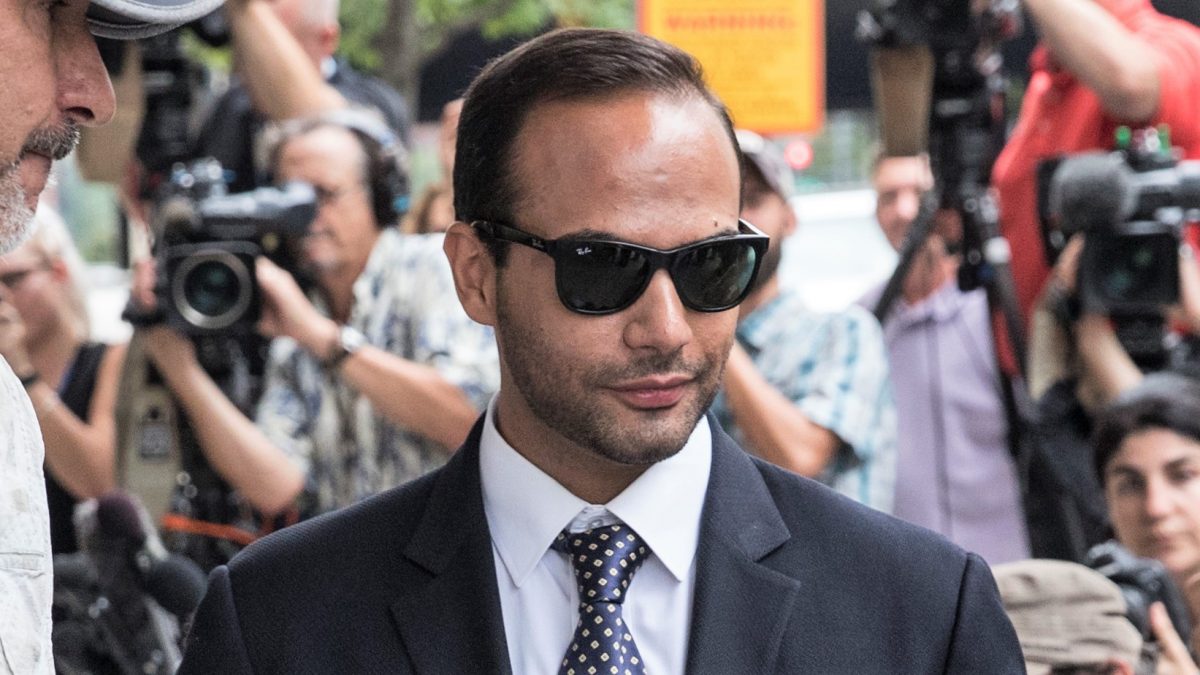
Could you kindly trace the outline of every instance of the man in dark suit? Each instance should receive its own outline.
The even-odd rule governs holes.
[[[740,165],[730,120],[687,54],[643,35],[574,29],[539,37],[489,65],[469,89],[460,124],[454,182],[457,221],[445,240],[461,302],[473,319],[495,327],[502,366],[501,390],[462,448],[443,469],[352,507],[282,531],[249,548],[215,574],[194,625],[182,672],[596,673],[1023,673],[1020,650],[985,563],[931,533],[900,522],[747,455],[706,415],[732,344],[739,303],[750,288],[767,241],[753,226],[739,221]]]

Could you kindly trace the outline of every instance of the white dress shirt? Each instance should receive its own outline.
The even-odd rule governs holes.
[[[641,536],[653,553],[633,576],[622,612],[649,672],[658,675],[684,673],[694,592],[695,560],[703,505],[711,466],[711,429],[703,418],[679,453],[650,467],[619,495],[605,505],[593,505],[581,500],[514,450],[496,430],[494,398],[488,409],[480,443],[480,466],[484,507],[491,535],[500,600],[511,666],[515,675],[556,675],[574,633],[580,604],[573,570],[567,556],[550,547],[561,530],[581,531],[620,521],[628,525]]]
[[[43,472],[44,451],[39,427],[29,399],[5,360],[0,357],[0,674],[39,675],[53,673],[53,660],[50,646],[52,585],[52,569],[47,502]]]

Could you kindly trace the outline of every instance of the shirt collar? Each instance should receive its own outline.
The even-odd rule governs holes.
[[[605,505],[591,505],[576,496],[521,455],[500,435],[495,425],[495,397],[486,413],[480,444],[480,468],[484,506],[493,542],[514,585],[522,587],[563,528],[580,529],[588,520],[597,519],[608,525],[610,513],[638,533],[677,581],[685,580],[694,560],[699,537],[700,519],[711,466],[712,438],[707,418],[700,420],[681,452],[650,467],[619,495]]]

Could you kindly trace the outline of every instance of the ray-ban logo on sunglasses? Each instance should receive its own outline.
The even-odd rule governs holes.
[[[582,246],[576,248],[576,253],[581,256],[591,254],[592,250],[590,246]]]

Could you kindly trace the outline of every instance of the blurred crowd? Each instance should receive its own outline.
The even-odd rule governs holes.
[[[748,451],[877,509],[938,532],[992,564],[1033,673],[1095,666],[1136,673],[1195,672],[1200,620],[1200,389],[1192,345],[1200,331],[1200,271],[1195,260],[1194,204],[1183,203],[1167,260],[1139,261],[1099,242],[1132,222],[1167,218],[1134,206],[1074,229],[1042,224],[1046,163],[1124,145],[1126,164],[1137,151],[1171,162],[1200,157],[1200,28],[1158,14],[1146,0],[1023,0],[1040,41],[1016,124],[991,173],[1001,232],[1011,250],[1011,297],[995,284],[962,291],[963,218],[922,206],[940,187],[929,155],[878,155],[870,169],[879,232],[908,261],[895,303],[877,317],[883,284],[841,312],[816,312],[779,280],[785,240],[804,225],[792,205],[796,177],[773,140],[742,129],[743,217],[772,238],[755,286],[740,308],[735,342],[712,413]],[[226,8],[236,69],[228,89],[208,107],[187,149],[187,159],[216,158],[228,188],[204,193],[135,157],[134,138],[85,137],[81,156],[130,157],[120,185],[130,228],[153,251],[135,262],[128,318],[135,327],[130,344],[106,345],[91,340],[80,256],[50,203],[38,209],[35,237],[0,259],[0,351],[27,390],[45,439],[47,488],[54,555],[75,554],[89,533],[80,530],[79,506],[121,487],[140,497],[168,547],[211,569],[264,533],[342,507],[419,477],[448,460],[498,389],[502,366],[491,329],[469,320],[457,297],[440,234],[454,221],[455,131],[462,100],[447,103],[440,123],[438,179],[410,198],[408,155],[411,136],[407,104],[392,88],[335,57],[339,36],[337,0],[233,0]],[[271,227],[227,230],[218,209],[221,193],[261,190],[252,211]],[[1028,342],[1028,363],[1018,363],[1000,318],[1005,300],[1015,302]],[[1098,296],[1161,282],[1175,291],[1132,305]],[[296,233],[273,210],[295,184],[306,186],[292,208],[304,222]],[[1122,288],[1105,288],[1105,278],[1131,259]],[[911,242],[910,229],[920,217],[932,221],[924,240]]]

